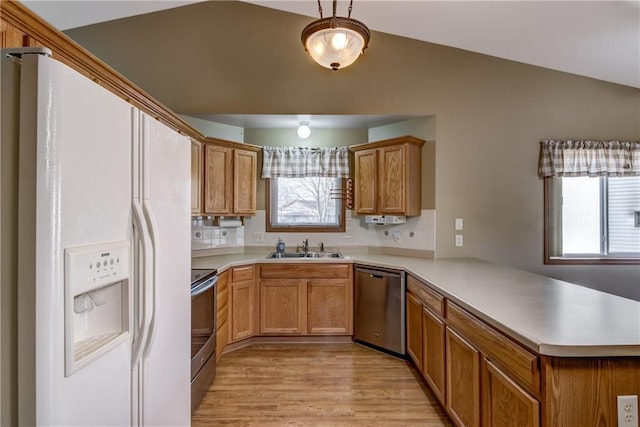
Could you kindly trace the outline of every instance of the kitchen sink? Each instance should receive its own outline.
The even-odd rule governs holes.
[[[281,253],[275,252],[271,252],[265,257],[268,259],[286,259],[307,258],[324,259],[328,258],[333,259],[340,259],[344,258],[341,252],[287,252]]]

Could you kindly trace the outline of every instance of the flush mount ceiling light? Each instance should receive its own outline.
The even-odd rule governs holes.
[[[367,47],[370,37],[370,30],[361,22],[351,18],[353,0],[349,3],[348,17],[342,17],[336,16],[337,0],[333,0],[333,17],[323,18],[322,8],[319,0],[318,7],[321,18],[309,24],[302,32],[301,38],[304,46],[314,60],[320,65],[335,71],[350,66]]]
[[[311,132],[311,130],[308,124],[308,122],[301,122],[297,130],[297,135],[302,139],[306,139],[310,136]]]

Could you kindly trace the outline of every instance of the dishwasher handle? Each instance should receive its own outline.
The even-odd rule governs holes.
[[[358,267],[355,268],[356,273],[360,272],[361,273],[368,274],[371,278],[382,279],[386,277],[393,278],[401,278],[401,272],[397,271],[388,271],[369,269]]]

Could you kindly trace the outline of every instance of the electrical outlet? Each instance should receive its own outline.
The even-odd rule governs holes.
[[[626,395],[624,396],[617,396],[618,423],[618,427],[638,427],[638,395]]]
[[[455,237],[455,246],[460,247],[464,246],[463,245],[463,235],[461,234],[456,234]]]
[[[262,232],[253,232],[253,241],[257,243],[260,242],[264,242],[264,233]]]

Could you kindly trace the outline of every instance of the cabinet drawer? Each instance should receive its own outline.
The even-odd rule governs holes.
[[[525,349],[518,344],[495,330],[491,327],[447,300],[447,324],[463,335],[478,347],[487,358],[496,362],[512,375],[528,390],[532,392],[537,396],[540,390],[540,366],[539,357]]]
[[[351,264],[267,264],[260,266],[260,275],[262,279],[279,278],[303,278],[307,279],[318,278],[350,278]]]
[[[444,298],[440,295],[430,289],[412,276],[408,275],[407,278],[407,288],[411,294],[422,302],[427,307],[440,316],[444,316]]]
[[[232,283],[248,280],[254,280],[254,267],[252,264],[251,266],[241,267],[237,267],[232,269]]]

